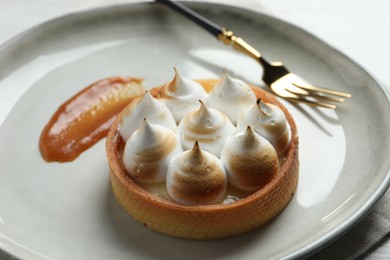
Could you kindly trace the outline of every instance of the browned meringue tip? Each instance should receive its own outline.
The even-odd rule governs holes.
[[[148,118],[144,118],[142,124],[141,122],[141,127],[140,125],[139,129],[143,129],[147,131],[147,132],[151,132],[150,127],[151,129],[151,123],[146,119]]]
[[[177,81],[178,79],[180,74],[179,73],[176,67],[173,67],[174,72],[174,76],[171,81],[170,81],[166,84],[166,88],[169,90],[167,91],[174,92],[172,93],[176,92],[177,88],[176,89]]]
[[[206,110],[208,114],[208,107],[205,103],[204,101],[200,100],[198,100],[200,104],[199,109],[196,111],[202,112],[206,112]]]
[[[227,78],[229,77],[229,75],[227,71],[225,70],[223,70],[222,75],[222,77],[220,81],[221,82]]]
[[[255,139],[255,134],[251,126],[249,124],[246,128],[245,133],[244,131],[244,136],[248,138],[249,137],[251,139],[255,140],[256,138]]]
[[[203,158],[202,150],[201,149],[198,141],[195,141],[195,142],[190,152],[190,158],[194,161],[198,161],[202,159],[200,158]]]
[[[230,77],[227,71],[225,70],[222,71],[222,76],[218,81],[215,86],[217,88],[223,85],[224,82]]]
[[[201,100],[199,100],[200,104],[200,106],[198,110],[195,112],[199,113],[199,114],[201,118],[204,117],[206,118],[207,117],[211,114],[210,113],[208,106]]]
[[[146,89],[142,97],[143,100],[145,97],[152,98],[153,98],[153,97],[149,91],[147,90]]]
[[[246,146],[248,147],[252,147],[258,144],[259,141],[258,140],[256,137],[256,133],[253,131],[252,127],[248,125],[244,133],[243,139]]]
[[[272,107],[271,107],[266,103],[259,98],[256,102],[261,112],[268,116],[270,116],[272,113],[273,112]]]
[[[198,110],[196,111],[200,111],[205,105],[203,101],[199,99],[198,101],[200,105]]]

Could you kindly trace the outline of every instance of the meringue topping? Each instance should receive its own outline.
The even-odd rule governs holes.
[[[132,103],[123,111],[121,120],[119,128],[119,132],[123,140],[127,141],[134,132],[135,130],[139,128],[145,118],[147,118],[151,123],[160,125],[165,126],[171,129],[175,129],[177,125],[170,110],[166,106],[166,105],[152,96],[147,90],[144,95],[140,98]]]
[[[241,80],[230,76],[224,71],[223,77],[212,90],[208,98],[207,104],[212,107],[222,112],[227,115],[233,124],[236,124],[241,111],[245,109],[251,105],[256,102],[256,96],[247,84]]]
[[[266,139],[254,132],[250,126],[248,126],[245,132],[236,135],[228,140],[223,148],[221,155],[221,160],[227,172],[229,184],[241,190],[253,192],[262,188],[277,174],[279,168],[278,163],[278,156],[273,146]]]
[[[266,103],[259,99],[256,103],[249,107],[241,113],[238,119],[237,126],[237,131],[244,131],[248,125],[252,127],[254,131],[267,139],[275,148],[279,156],[281,155],[286,151],[289,146],[290,142],[290,129],[286,119],[285,115],[281,109],[275,105]]]
[[[179,123],[184,116],[198,107],[198,100],[203,100],[204,102],[207,98],[207,94],[203,87],[198,83],[192,80],[185,78],[181,76],[176,68],[174,68],[175,73],[174,77],[171,82],[167,83],[164,87],[161,93],[161,98],[160,100],[164,102],[171,111],[177,123]]]
[[[178,129],[178,133],[184,149],[190,149],[196,140],[202,145],[202,149],[209,152],[218,157],[226,140],[235,134],[235,127],[227,117],[227,116],[215,109],[209,108],[200,100],[200,109],[193,111],[185,116],[180,123]]]
[[[193,148],[175,156],[169,165],[166,181],[166,186],[167,192],[171,199],[179,203],[187,205],[206,204],[220,203],[224,197],[227,187],[226,172],[220,160],[212,154],[200,149],[198,142],[195,142]]]
[[[134,132],[128,140],[125,145],[123,156],[123,162],[128,174],[134,178],[134,179],[144,183],[154,183],[161,182],[165,180],[168,165],[173,156],[182,152],[182,148],[179,140],[176,134],[171,130],[163,126],[152,124],[148,122],[145,118],[140,128]]]

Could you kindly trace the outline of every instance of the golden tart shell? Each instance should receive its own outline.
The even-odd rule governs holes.
[[[129,215],[152,230],[176,237],[192,239],[218,239],[238,235],[249,231],[261,226],[275,217],[287,206],[297,187],[299,166],[298,151],[298,138],[296,125],[292,117],[284,106],[272,95],[259,88],[251,87],[257,97],[268,103],[272,103],[280,107],[284,112],[291,128],[291,143],[285,155],[285,159],[277,175],[262,189],[233,203],[225,204],[186,206],[162,198],[148,192],[135,183],[128,175],[122,164],[121,153],[124,143],[118,132],[118,127],[120,119],[120,114],[110,129],[106,142],[106,154],[111,169],[110,178],[114,194],[117,200]],[[208,92],[219,81],[214,79],[212,80],[200,80],[198,81]],[[151,89],[151,94],[158,98],[162,87]]]

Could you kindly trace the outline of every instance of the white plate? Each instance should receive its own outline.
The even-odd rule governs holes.
[[[255,62],[222,44],[190,22],[163,7],[152,4],[130,4],[86,11],[65,16],[43,24],[21,35],[4,45],[0,50],[0,248],[12,256],[31,259],[129,259],[151,258],[170,259],[198,259],[206,256],[211,259],[265,259],[308,255],[338,236],[362,218],[389,186],[390,122],[390,108],[389,97],[381,86],[360,67],[338,52],[311,35],[291,25],[259,13],[219,5],[197,4],[192,6],[217,22],[228,27],[256,46],[270,59],[284,61],[290,69],[321,86],[328,86],[352,93],[353,97],[335,111],[290,104],[283,101],[296,119],[300,136],[300,178],[297,192],[288,206],[276,219],[264,227],[238,237],[214,241],[192,241],[173,238],[149,230],[125,214],[112,195],[109,180],[109,169],[105,159],[104,142],[99,143],[72,163],[46,163],[41,159],[38,148],[38,141],[41,130],[52,114],[62,102],[87,85],[106,76],[125,75],[145,77],[149,87],[168,81],[173,75],[173,66],[177,67],[183,75],[192,78],[218,77],[224,69],[252,83],[260,85],[261,69]]]

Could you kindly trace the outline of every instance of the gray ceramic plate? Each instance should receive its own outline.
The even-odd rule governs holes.
[[[56,19],[32,29],[2,46],[0,52],[0,248],[12,256],[29,259],[132,259],[148,258],[171,259],[198,259],[206,256],[211,259],[265,259],[307,255],[334,239],[362,218],[384,192],[389,184],[390,124],[390,110],[389,97],[378,83],[359,66],[315,37],[289,24],[259,13],[219,5],[197,4],[192,7],[234,31],[263,51],[264,55],[274,60],[282,60],[294,71],[319,85],[334,87],[352,93],[353,98],[334,111],[294,105],[284,102],[296,119],[300,136],[300,177],[298,189],[290,204],[276,219],[262,228],[238,237],[214,241],[192,241],[173,238],[149,230],[125,214],[112,195],[109,182],[109,169],[105,159],[104,142],[99,143],[72,163],[46,163],[41,159],[38,149],[38,141],[41,130],[59,104],[90,83],[107,76],[124,75],[144,77],[149,87],[168,81],[173,75],[173,67],[177,67],[184,76],[192,78],[219,77],[223,70],[261,87],[261,68],[253,61],[218,42],[196,26],[171,11],[153,4],[131,4],[81,12]]]

